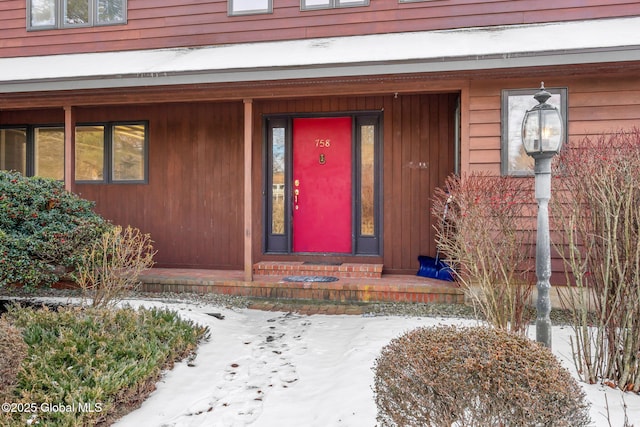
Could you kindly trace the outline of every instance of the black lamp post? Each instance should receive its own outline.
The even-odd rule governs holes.
[[[550,314],[551,306],[549,294],[551,286],[549,281],[551,274],[550,243],[548,205],[551,195],[551,160],[559,151],[563,143],[564,135],[561,115],[557,109],[545,102],[552,96],[546,91],[542,81],[540,91],[533,96],[540,103],[525,113],[522,126],[522,140],[526,153],[535,159],[535,195],[538,205],[536,251],[537,301],[536,340],[551,349],[551,325]]]

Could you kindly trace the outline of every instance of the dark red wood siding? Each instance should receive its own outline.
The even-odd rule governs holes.
[[[88,122],[149,120],[149,184],[77,184],[74,190],[84,198],[96,201],[96,210],[115,224],[132,225],[151,235],[158,252],[156,260],[161,266],[243,269],[243,107],[241,102],[225,103],[159,104],[150,106],[88,107],[75,109],[77,123]],[[256,261],[270,258],[262,255],[262,155],[262,116],[271,113],[332,113],[344,111],[383,111],[383,201],[384,264],[387,271],[413,273],[417,270],[417,255],[435,253],[430,198],[435,186],[441,185],[454,168],[454,122],[457,94],[423,94],[417,95],[346,97],[327,97],[292,100],[255,102],[253,178],[254,257]],[[34,123],[39,124],[63,123],[63,109],[2,111],[0,124]]]
[[[110,51],[172,47],[213,45],[231,43],[384,33],[532,23],[640,15],[640,2],[627,0],[566,0],[554,2],[542,2],[538,0],[489,0],[421,1],[401,3],[397,0],[371,0],[369,6],[310,11],[300,11],[300,0],[273,0],[273,13],[255,15],[227,16],[227,0],[199,0],[186,2],[182,0],[128,0],[128,21],[127,25],[26,31],[26,0],[2,0],[0,4],[0,57],[29,56],[51,54]]]
[[[158,252],[155,259],[160,266],[241,269],[243,264],[243,233],[242,210],[243,186],[243,153],[242,149],[243,111],[241,102],[227,103],[160,104],[152,106],[125,106],[76,109],[77,123],[89,122],[149,120],[149,184],[84,184],[75,186],[75,191],[83,198],[96,201],[96,210],[115,224],[136,226],[150,235]],[[0,124],[28,124],[63,123],[64,116],[61,110],[11,112],[3,111],[0,117]]]

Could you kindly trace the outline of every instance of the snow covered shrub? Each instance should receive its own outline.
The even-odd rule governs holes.
[[[383,350],[376,362],[374,389],[378,413],[377,420],[381,426],[452,427],[525,426],[584,426],[590,424],[589,409],[583,391],[568,371],[564,369],[549,349],[521,336],[503,330],[484,327],[457,328],[452,326],[440,326],[431,328],[419,328],[392,340]]]
[[[22,334],[18,329],[13,326],[4,318],[0,318],[0,400],[6,401],[10,401],[11,394],[16,384],[16,379],[22,362],[27,355],[27,346],[23,339]]]
[[[0,287],[15,284],[20,284],[31,288],[41,285],[50,285],[59,280],[60,276],[75,268],[80,254],[84,248],[101,235],[108,225],[100,216],[93,212],[93,203],[66,191],[60,181],[36,177],[27,178],[15,172],[0,171]]]

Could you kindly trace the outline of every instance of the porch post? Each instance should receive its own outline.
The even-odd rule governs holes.
[[[75,111],[73,107],[68,105],[64,107],[64,116],[65,118],[64,129],[64,189],[70,192],[74,191],[75,165]]]
[[[244,99],[244,194],[244,277],[245,281],[253,281],[252,235],[252,143],[253,139],[252,135],[253,111],[252,99]]]

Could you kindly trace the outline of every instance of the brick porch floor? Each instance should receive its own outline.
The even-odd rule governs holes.
[[[352,302],[383,302],[388,301],[433,303],[464,303],[464,292],[454,283],[411,275],[394,275],[382,274],[380,269],[379,277],[338,277],[338,281],[328,282],[294,282],[284,281],[284,277],[309,272],[301,270],[307,266],[281,271],[279,266],[270,274],[254,274],[254,281],[246,282],[242,271],[163,268],[153,268],[142,275],[142,290],[150,292],[184,292],[225,294],[272,300],[308,300],[345,303]],[[315,270],[314,274],[323,275],[338,276],[335,270],[322,272]],[[370,270],[374,270],[378,267],[366,267]],[[350,268],[358,268],[352,264]]]

